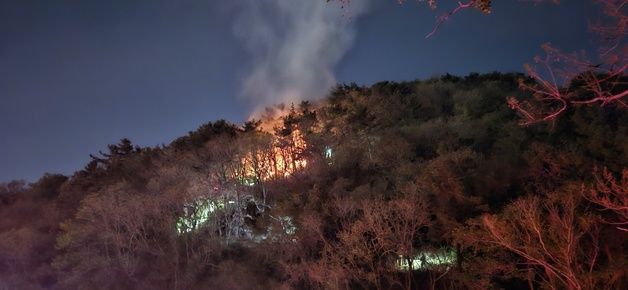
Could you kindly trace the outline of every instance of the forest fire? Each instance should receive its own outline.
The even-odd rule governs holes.
[[[307,146],[303,133],[293,124],[286,123],[286,119],[290,114],[294,114],[294,107],[288,108],[283,105],[272,108],[267,108],[265,113],[260,116],[260,120],[256,123],[257,129],[252,133],[247,146],[241,152],[242,155],[240,163],[241,168],[236,177],[244,184],[251,186],[260,181],[267,181],[287,177],[306,167],[308,163],[304,155]]]
[[[508,1],[474,0],[443,1],[295,0],[178,1],[175,5],[153,1],[0,1],[0,137],[0,289],[175,289],[309,289],[441,290],[460,289],[628,289],[628,0]],[[411,2],[436,11],[431,23]],[[498,14],[483,21],[478,14]],[[461,16],[462,25],[448,21]]]
[[[303,134],[296,128],[280,130],[276,120],[281,121],[281,116],[263,124],[259,123],[259,129],[243,133],[239,142],[234,143],[217,144],[221,153],[225,154],[225,160],[229,160],[216,172],[217,176],[227,176],[230,181],[217,179],[210,181],[213,189],[207,194],[197,197],[192,201],[185,205],[177,221],[177,230],[178,234],[190,233],[197,229],[207,225],[215,216],[216,212],[230,213],[226,215],[244,216],[243,212],[249,204],[262,207],[266,206],[266,194],[267,190],[264,182],[288,177],[306,167],[308,163],[303,154],[307,147]],[[229,223],[227,232],[234,232],[233,237],[251,239],[257,239],[243,223],[243,218],[238,221]],[[268,126],[273,123],[274,127],[273,131],[264,130],[264,125]],[[235,150],[226,149],[224,152],[221,145],[232,146]],[[241,185],[248,187],[261,186],[252,190],[240,188]],[[285,220],[279,222],[284,227]],[[331,154],[328,149],[325,154]],[[225,184],[231,182],[231,186]],[[262,192],[257,192],[258,188]]]
[[[275,135],[271,135],[271,141],[266,148],[256,148],[247,153],[241,160],[243,173],[242,177],[247,185],[252,185],[257,181],[264,181],[278,178],[287,177],[304,168],[307,166],[307,160],[303,157],[303,153],[307,147],[307,145],[300,131],[295,129],[289,136],[281,137]]]

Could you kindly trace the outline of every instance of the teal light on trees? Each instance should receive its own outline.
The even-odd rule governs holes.
[[[324,157],[327,158],[332,158],[333,156],[333,151],[331,147],[327,146],[326,145],[324,152]]]
[[[201,227],[206,224],[209,220],[212,214],[218,209],[224,208],[224,203],[220,202],[215,202],[209,199],[199,199],[192,203],[185,205],[183,209],[183,213],[177,220],[176,229],[179,234],[188,233],[197,229]]]
[[[426,251],[422,251],[413,257],[411,258],[405,257],[400,255],[396,262],[397,269],[405,271],[412,270],[436,270],[441,269],[446,270],[451,266],[456,264],[457,260],[457,255],[455,251],[451,249],[440,249],[442,250]]]
[[[280,222],[284,232],[287,235],[294,235],[296,232],[297,228],[293,221],[293,218],[290,216],[283,216],[279,218],[279,220]]]

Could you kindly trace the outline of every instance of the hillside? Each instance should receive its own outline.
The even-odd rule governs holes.
[[[526,289],[562,285],[566,287],[626,289],[627,240],[620,209],[614,211],[608,205],[626,198],[628,185],[628,116],[623,108],[582,106],[568,109],[556,122],[521,127],[519,116],[507,106],[506,97],[530,98],[517,85],[523,75],[494,73],[448,76],[402,83],[382,82],[369,86],[339,85],[323,101],[280,105],[261,119],[235,125],[222,120],[210,122],[163,147],[139,148],[126,139],[93,156],[91,162],[71,176],[48,174],[32,185],[17,181],[0,185],[0,289],[430,289]]]

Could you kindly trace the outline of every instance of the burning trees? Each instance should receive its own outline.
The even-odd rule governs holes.
[[[269,184],[293,175],[308,164],[301,154],[307,147],[298,129],[287,131],[275,130],[275,134],[259,130],[259,123],[249,122],[247,127],[235,135],[225,134],[216,136],[207,142],[193,159],[203,178],[199,178],[195,184],[199,194],[186,202],[178,224],[178,231],[183,234],[206,226],[228,242],[243,239],[248,240],[257,239],[252,232],[252,226],[255,222],[256,216],[263,215],[272,206],[269,194]]]

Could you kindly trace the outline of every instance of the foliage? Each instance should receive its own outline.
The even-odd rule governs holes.
[[[573,288],[626,288],[625,204],[627,115],[621,108],[571,107],[555,123],[532,127],[520,127],[518,114],[510,109],[503,96],[516,95],[520,100],[534,98],[517,87],[524,75],[492,73],[458,77],[449,75],[403,83],[383,82],[370,86],[338,85],[324,101],[284,106],[282,113],[239,126],[222,121],[212,122],[160,148],[138,148],[126,139],[95,156],[84,169],[69,177],[47,174],[37,183],[11,182],[0,186],[0,287],[26,289],[399,289]],[[441,255],[448,263],[435,263]]]

